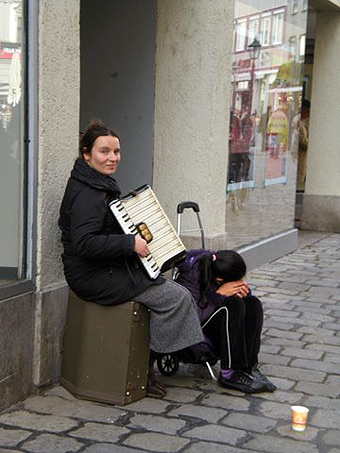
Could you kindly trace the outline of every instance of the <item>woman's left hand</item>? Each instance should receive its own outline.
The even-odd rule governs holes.
[[[149,250],[147,246],[147,242],[142,238],[138,236],[136,236],[135,239],[135,243],[134,250],[138,255],[142,257],[146,257],[149,253]]]

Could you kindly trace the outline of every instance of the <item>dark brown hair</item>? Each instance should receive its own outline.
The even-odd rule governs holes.
[[[81,136],[79,148],[79,157],[83,158],[84,153],[91,153],[92,148],[96,139],[101,136],[110,136],[115,137],[119,139],[118,135],[114,131],[98,120],[95,120],[90,123],[85,132],[81,133]]]
[[[199,265],[200,267],[200,291],[201,295],[200,306],[205,307],[207,303],[207,293],[210,287],[214,282],[216,278],[222,278],[223,283],[241,280],[245,275],[247,271],[246,264],[244,260],[240,254],[233,250],[221,250],[214,253],[214,252],[204,255],[200,261]]]

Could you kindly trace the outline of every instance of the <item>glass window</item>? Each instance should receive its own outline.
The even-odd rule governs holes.
[[[273,27],[272,40],[273,44],[280,44],[282,43],[283,23],[283,12],[277,12],[273,14]]]
[[[227,174],[226,213],[226,227],[229,247],[235,248],[289,229],[294,215],[294,198],[292,194],[296,187],[296,170],[298,166],[298,158],[300,138],[300,109],[303,93],[301,71],[303,67],[303,55],[305,51],[305,38],[307,18],[307,12],[302,9],[302,0],[298,2],[298,11],[293,14],[292,0],[267,0],[263,3],[256,0],[235,0],[235,23],[242,21],[248,23],[248,42],[242,42],[232,60],[238,63],[233,65],[232,92],[230,109],[229,152]],[[246,46],[257,31],[259,42],[255,42],[258,52],[250,54]],[[259,17],[259,24],[254,20]]]
[[[227,175],[227,226],[230,244],[241,244],[254,240],[254,236],[265,237],[274,231],[273,222],[288,228],[291,216],[289,212],[287,186],[295,188],[296,180],[292,176],[297,160],[297,133],[296,126],[302,98],[301,73],[304,53],[307,12],[303,12],[300,6],[298,12],[292,16],[291,0],[267,0],[263,3],[256,0],[235,0],[236,21],[248,21],[248,40],[258,32],[257,52],[252,54],[245,48],[232,57],[238,64],[233,66],[233,79],[230,111],[229,152]],[[244,218],[250,218],[249,228],[245,227]]]
[[[269,46],[270,44],[270,36],[271,20],[271,16],[269,15],[265,15],[267,16],[262,16],[261,29],[262,42],[262,46]]]
[[[258,40],[259,26],[259,19],[258,17],[254,17],[249,20],[249,26],[248,43],[251,43],[256,37]]]
[[[296,36],[291,36],[289,39],[289,49],[292,59],[294,60],[296,59],[297,49],[297,41]]]
[[[293,0],[291,6],[292,10],[292,14],[297,14],[299,9],[299,4],[300,0]]]
[[[240,51],[244,50],[246,41],[246,28],[247,24],[245,19],[236,23],[236,45],[235,49],[236,51]]]
[[[300,59],[302,60],[304,59],[306,44],[306,38],[305,34],[304,34],[300,36],[300,40],[299,53]]]
[[[24,114],[26,93],[25,92],[26,43],[25,32],[25,0],[7,0],[0,2],[0,153],[1,157],[0,174],[0,208],[1,212],[0,231],[0,287],[26,278],[26,220],[27,216],[26,201],[26,169],[27,165],[25,139],[25,119]]]

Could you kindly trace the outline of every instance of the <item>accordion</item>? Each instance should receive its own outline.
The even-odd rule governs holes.
[[[144,267],[150,278],[155,279],[160,273],[168,270],[177,262],[184,258],[186,254],[186,250],[178,235],[158,201],[153,191],[150,186],[144,185],[127,195],[119,199],[114,200],[109,203],[109,207],[111,211],[120,225],[124,233],[137,235],[138,234],[147,242],[150,253],[145,257],[139,257]]]

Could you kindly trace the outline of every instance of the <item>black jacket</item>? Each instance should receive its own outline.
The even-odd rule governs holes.
[[[135,239],[133,235],[123,233],[121,228],[108,207],[109,201],[120,196],[120,189],[115,179],[101,174],[91,167],[83,159],[77,158],[65,191],[60,210],[59,226],[62,232],[62,241],[64,249],[63,260],[65,277],[71,289],[81,298],[105,305],[115,304],[124,302],[145,290],[149,285],[161,283],[164,279],[160,277],[155,281],[149,278],[134,250]]]

